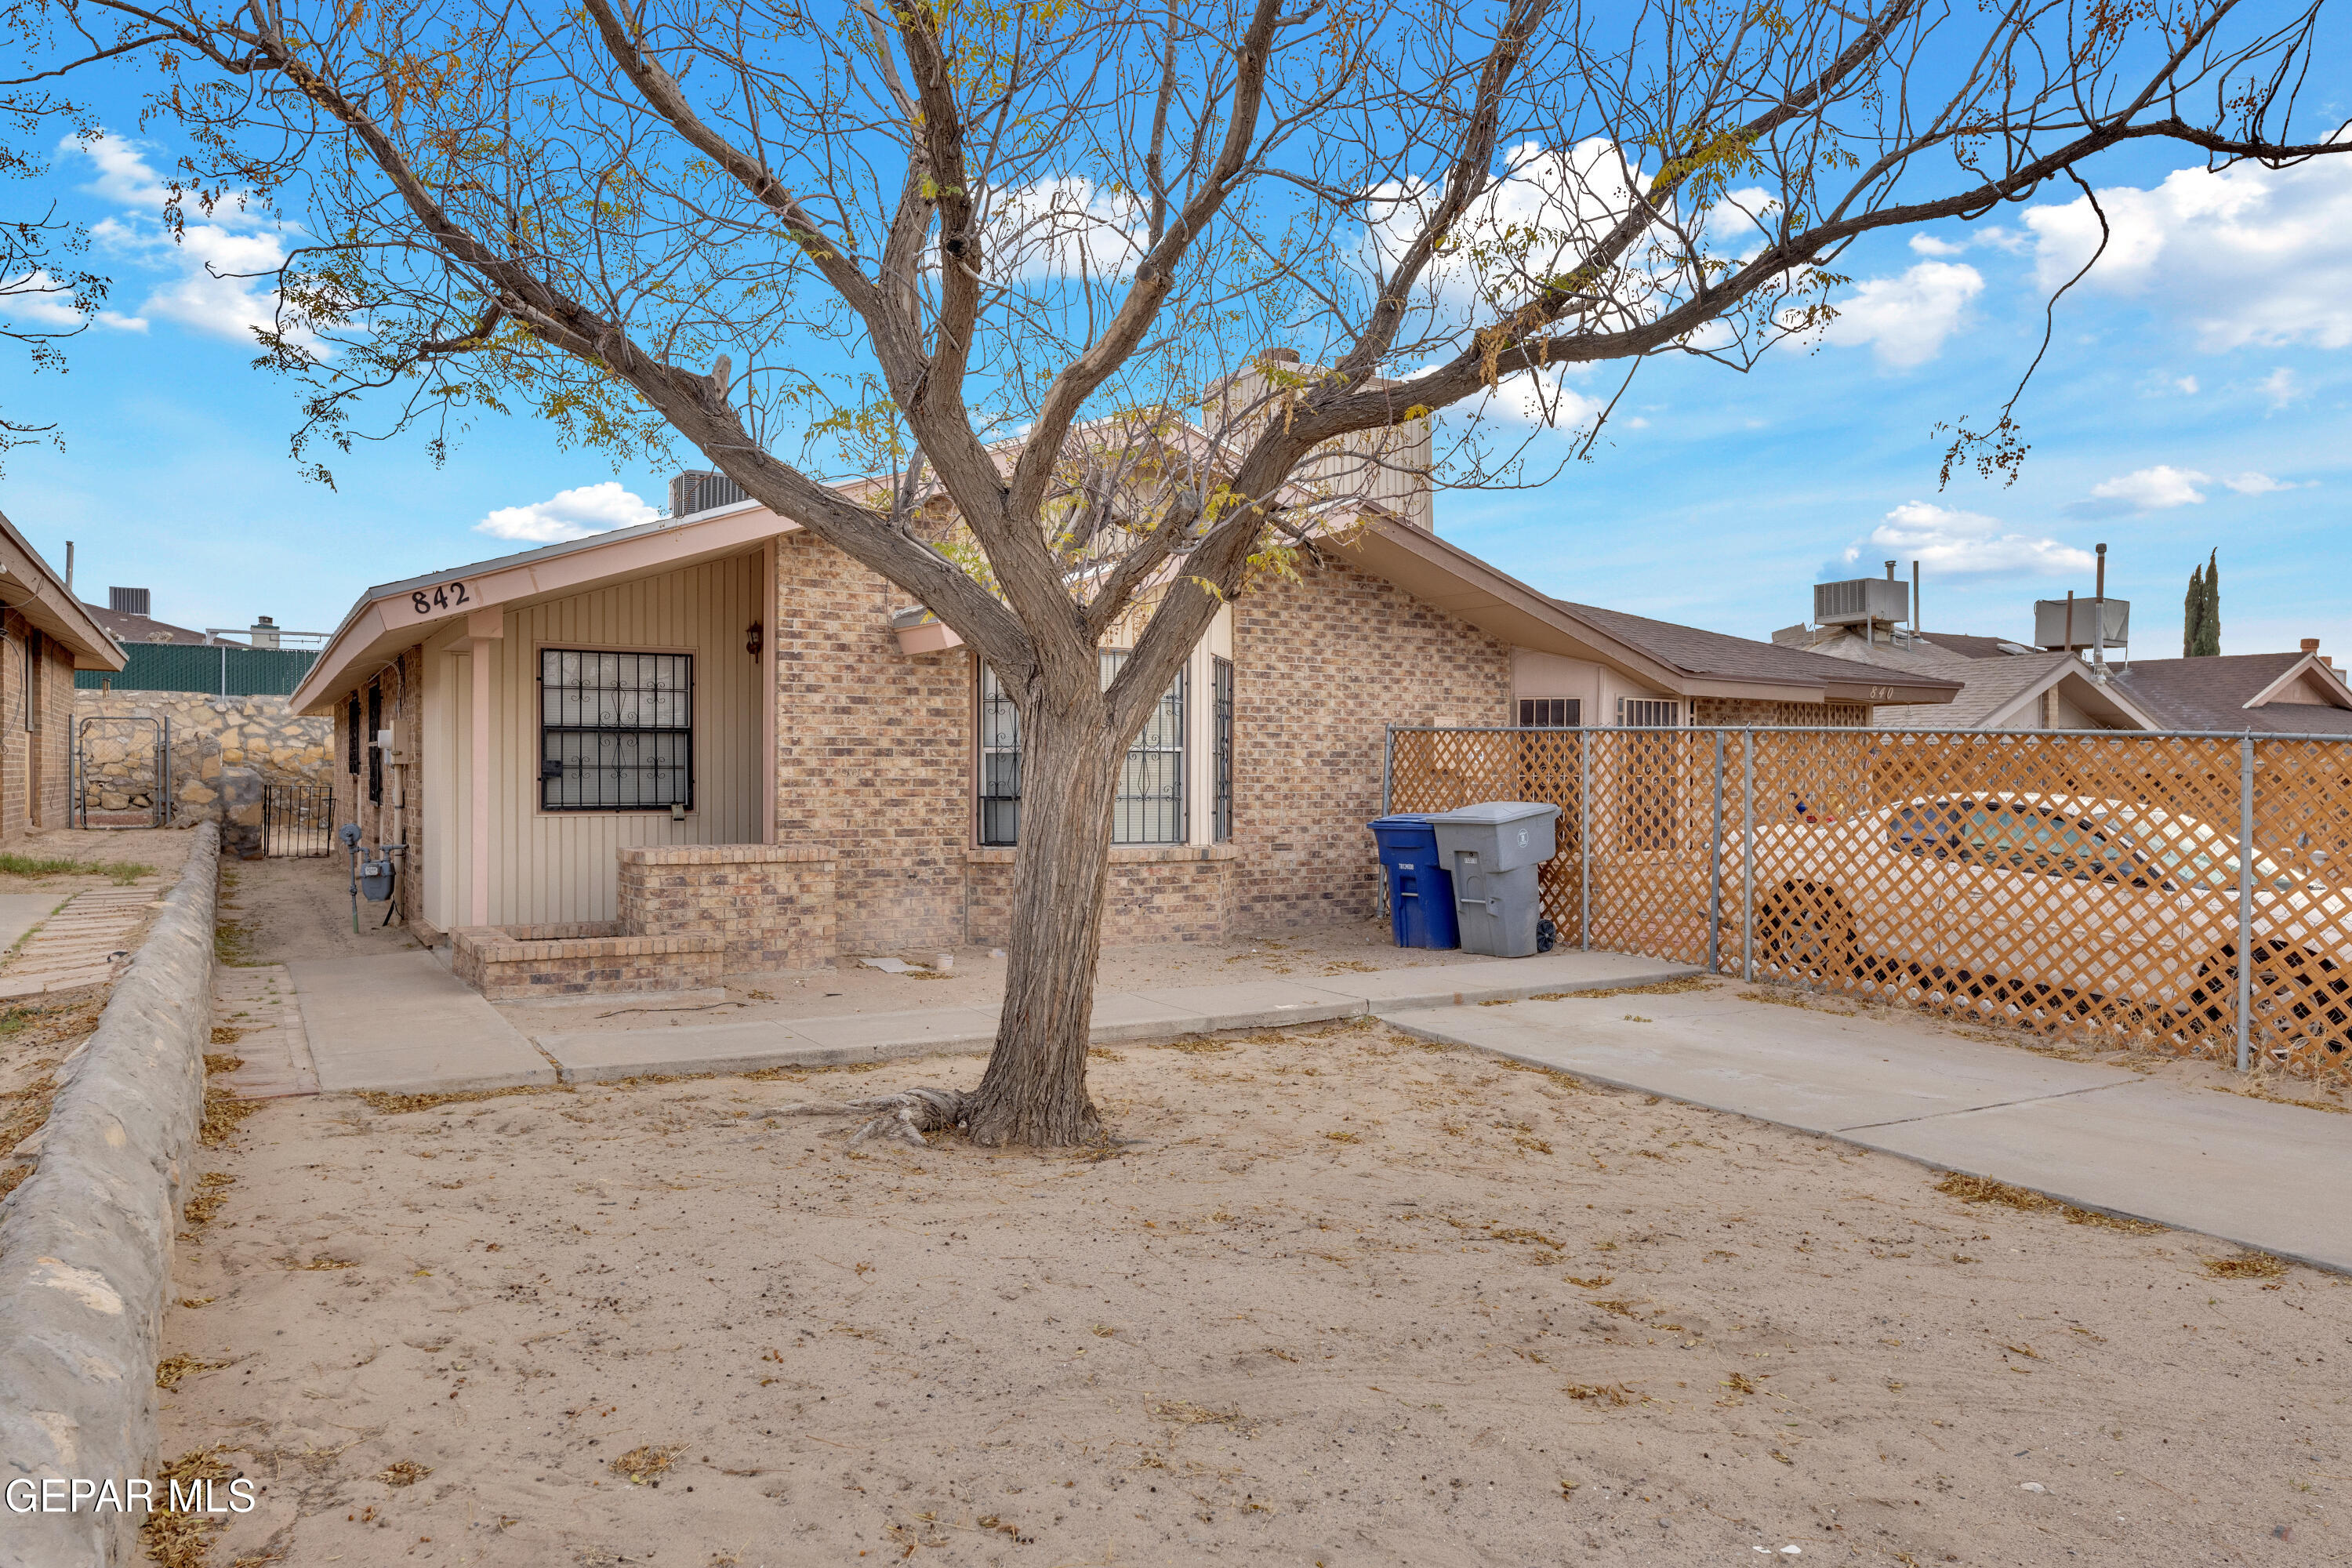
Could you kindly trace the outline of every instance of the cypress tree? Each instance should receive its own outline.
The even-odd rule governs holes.
[[[2204,608],[2203,568],[2192,568],[2185,594],[2182,641],[2182,658],[2196,656]]]
[[[2198,645],[2191,650],[2192,656],[2204,657],[2218,656],[2221,651],[2221,633],[2218,553],[2217,548],[2209,557],[2209,563],[2205,570],[2201,597]]]

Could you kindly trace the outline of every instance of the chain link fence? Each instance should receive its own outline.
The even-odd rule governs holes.
[[[1390,731],[1385,811],[1438,811],[1488,799],[1546,800],[1561,807],[1558,855],[1541,871],[1542,900],[1566,941],[1920,1009],[1946,1018],[2015,1027],[2046,1038],[2251,1061],[2257,1054],[2300,1074],[2352,1074],[2352,739],[2292,736],[1765,729],[1396,729]]]

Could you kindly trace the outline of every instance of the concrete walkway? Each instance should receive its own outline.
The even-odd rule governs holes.
[[[427,954],[421,952],[288,963],[320,1089],[420,1090],[605,1080],[641,1075],[733,1072],[776,1067],[842,1065],[945,1052],[985,1051],[993,1039],[996,1008],[951,1005],[898,1012],[541,1033],[529,1038]],[[1097,994],[1093,1038],[1100,1043],[1318,1022],[1399,1006],[1423,1007],[1654,983],[1693,973],[1685,966],[1611,953],[1557,952],[1532,958],[1423,966],[1321,978],[1315,984],[1262,980]],[[663,1002],[650,997],[614,997],[615,1006]]]
[[[1423,1039],[1478,1048],[1599,1082],[1731,1112],[2046,1194],[2079,1206],[2201,1232],[2337,1271],[2352,1272],[2352,1209],[2335,1199],[2352,1184],[2352,1118],[2155,1081],[2126,1070],[2052,1059],[2014,1047],[1969,1041],[1919,1025],[1744,1000],[1731,986],[1685,994],[1486,1007],[1381,1007],[1384,1020]]]
[[[404,1092],[462,1090],[557,1082],[555,1067],[479,995],[422,950],[354,958],[290,962],[283,967],[296,992],[318,1088],[328,1092],[364,1089]]]

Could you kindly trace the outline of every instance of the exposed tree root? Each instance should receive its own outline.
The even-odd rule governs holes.
[[[920,1147],[929,1147],[923,1133],[954,1129],[962,1123],[972,1097],[963,1091],[935,1088],[919,1088],[898,1093],[839,1102],[810,1102],[777,1107],[760,1112],[757,1120],[798,1115],[869,1118],[849,1141],[852,1147],[877,1137]]]

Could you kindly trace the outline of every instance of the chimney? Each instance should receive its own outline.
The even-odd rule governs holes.
[[[275,649],[280,647],[279,630],[272,617],[265,615],[258,616],[249,629],[249,644],[250,647]]]
[[[142,587],[109,586],[109,608],[114,612],[142,616],[152,616],[150,589]]]
[[[2313,637],[2301,638],[2300,647],[2302,652],[2305,654],[2316,653],[2321,646],[2319,638]]]

